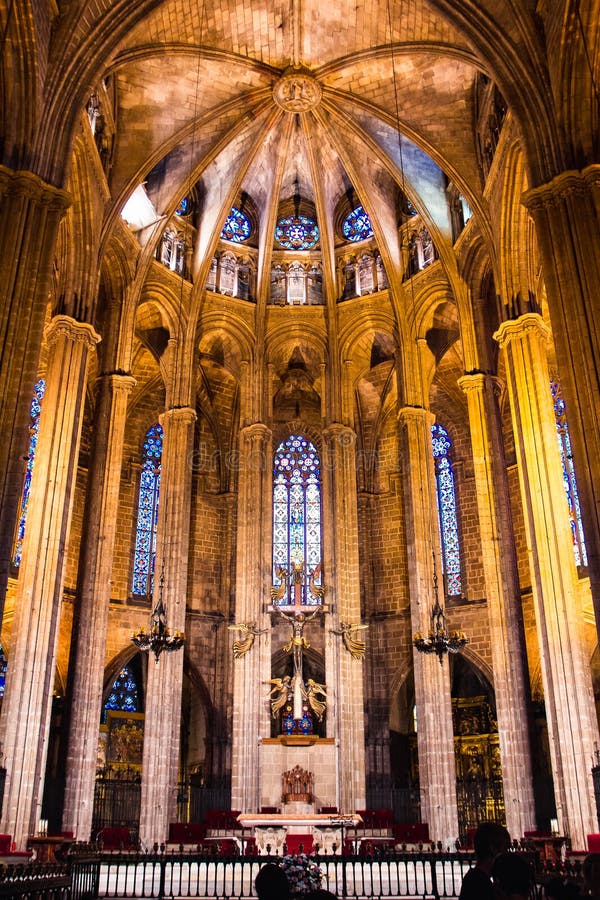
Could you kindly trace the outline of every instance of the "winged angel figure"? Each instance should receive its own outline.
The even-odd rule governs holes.
[[[331,633],[342,636],[345,647],[354,659],[363,659],[365,654],[366,646],[366,642],[358,637],[358,632],[368,629],[368,624],[353,624],[341,622],[339,630],[331,629]]]
[[[243,623],[228,625],[228,630],[238,630],[241,634],[240,639],[234,641],[232,647],[234,658],[240,658],[246,654],[253,646],[256,636],[264,633],[269,629],[257,629],[256,624],[256,620],[248,623]]]

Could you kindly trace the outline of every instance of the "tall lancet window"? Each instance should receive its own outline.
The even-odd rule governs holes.
[[[30,492],[32,474],[37,446],[41,406],[46,387],[44,379],[40,379],[36,384],[30,409],[29,444],[19,518],[17,526],[12,561],[13,566],[19,567],[21,561]]]
[[[281,605],[316,605],[321,601],[310,591],[310,578],[314,578],[314,585],[321,586],[321,497],[320,460],[315,446],[301,435],[292,435],[280,444],[274,456],[273,483],[273,584],[278,585],[285,583],[285,590],[277,602]]]
[[[571,443],[566,415],[566,405],[558,382],[551,381],[551,386],[556,422],[557,432],[563,472],[563,481],[568,503],[575,561],[577,566],[587,566],[587,555],[576,480]]]
[[[433,452],[435,467],[436,488],[443,572],[446,595],[451,596],[460,596],[462,592],[460,547],[454,474],[449,453],[453,445],[447,432],[442,426],[436,423],[431,428]]]
[[[138,511],[135,544],[132,590],[134,595],[147,596],[152,595],[153,590],[160,483],[163,436],[161,424],[156,424],[149,429],[145,437],[138,503]]]

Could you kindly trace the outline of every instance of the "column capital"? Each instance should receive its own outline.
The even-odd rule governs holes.
[[[98,375],[96,380],[99,384],[103,383],[109,385],[114,393],[122,393],[129,394],[135,387],[137,383],[136,379],[130,374],[115,372],[105,372]]]
[[[467,373],[458,379],[457,384],[465,394],[472,392],[483,392],[486,385],[491,385],[493,391],[495,396],[500,396],[504,386],[504,382],[498,376],[482,372]]]
[[[398,409],[397,414],[398,421],[403,425],[413,424],[423,422],[430,427],[435,423],[435,417],[433,413],[424,407],[412,406],[405,406]]]
[[[101,338],[89,323],[80,322],[69,316],[61,314],[53,317],[46,329],[45,335],[48,346],[52,346],[62,337],[74,343],[81,343],[86,345],[86,349],[92,350],[96,344],[100,342]]]
[[[36,174],[27,170],[14,171],[0,164],[0,196],[22,196],[50,209],[64,213],[72,203],[71,198],[68,192],[47,183]]]
[[[272,436],[272,431],[266,424],[259,422],[257,422],[252,424],[245,426],[240,429],[240,437],[246,440],[254,440],[258,439],[264,441],[269,440]]]
[[[569,197],[575,195],[583,196],[589,192],[588,180],[594,181],[597,176],[595,172],[589,171],[593,168],[585,169],[585,174],[577,170],[570,170],[560,173],[547,183],[530,189],[523,194],[522,201],[528,210],[533,213],[540,209],[561,205]]]
[[[322,432],[324,441],[330,446],[336,443],[343,447],[354,446],[356,441],[356,432],[349,426],[338,423],[332,423]]]
[[[180,423],[184,425],[193,425],[198,417],[194,408],[186,406],[180,407],[171,407],[159,415],[159,423],[164,426],[168,422]]]
[[[550,336],[550,330],[539,313],[527,313],[514,320],[509,320],[502,322],[493,337],[499,344],[502,348],[514,339],[523,337],[528,332],[537,332],[537,335],[544,340],[544,342],[548,341]]]

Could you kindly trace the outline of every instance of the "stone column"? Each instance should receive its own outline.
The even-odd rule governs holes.
[[[259,807],[259,743],[261,736],[270,736],[270,716],[267,687],[262,683],[270,677],[270,619],[265,609],[270,600],[266,579],[268,571],[270,580],[270,567],[265,548],[271,546],[265,532],[270,536],[272,515],[270,499],[272,447],[270,430],[263,423],[256,423],[241,429],[239,442],[238,510],[235,623],[255,622],[258,629],[269,629],[266,635],[257,638],[251,650],[239,659],[234,660],[233,675],[232,794],[232,808],[255,812]]]
[[[0,620],[2,615],[10,564],[14,530],[23,482],[23,459],[27,451],[29,412],[37,370],[58,226],[70,202],[67,193],[44,182],[31,172],[14,172],[0,165],[0,306],[0,461]]]
[[[122,455],[128,397],[136,382],[128,375],[106,374],[99,378],[93,449],[90,464],[71,644],[72,648],[69,671],[70,725],[66,769],[66,784],[62,828],[73,833],[78,840],[90,840],[98,743],[98,725],[101,712],[106,640],[122,461]]]
[[[448,660],[442,659],[441,666],[436,654],[426,655],[413,649],[415,693],[418,722],[417,737],[422,821],[428,823],[431,838],[451,848],[458,837],[455,758]],[[432,414],[422,407],[403,407],[399,412],[403,458],[403,485],[406,521],[411,620],[413,632],[429,632],[431,610],[435,600],[433,558],[435,552],[437,573],[441,573],[441,567],[437,517],[435,476],[431,437]]]
[[[7,781],[1,827],[4,832],[11,833],[19,849],[23,849],[28,835],[37,832],[41,807],[55,670],[56,645],[59,628],[65,563],[78,461],[85,395],[87,362],[90,353],[99,339],[91,326],[62,315],[53,318],[47,332],[49,352],[45,396],[41,414],[35,464],[32,476],[29,510],[15,603],[14,636],[7,676],[6,692],[0,722],[0,736],[6,761]]]
[[[536,827],[528,720],[529,690],[519,582],[510,503],[510,494],[503,445],[502,427],[498,402],[499,386],[498,379],[482,373],[465,375],[458,381],[467,398],[487,603],[493,670],[507,828],[513,837],[518,838]]]
[[[596,830],[597,822],[591,773],[594,745],[599,739],[589,663],[585,657],[582,610],[579,598],[566,494],[564,488],[546,353],[548,330],[538,314],[530,313],[501,325],[495,336],[504,352],[523,506],[528,539],[529,557],[558,818],[560,831],[571,838],[573,848],[586,847],[586,834]]]
[[[157,663],[153,654],[149,654],[146,691],[140,821],[140,840],[145,847],[167,840],[169,821],[175,821],[179,757],[184,650],[163,652]],[[153,604],[157,601],[161,587],[161,576],[164,572],[163,600],[166,608],[167,624],[172,632],[185,629],[192,476],[192,458],[196,413],[192,407],[174,407],[161,414],[160,421],[164,432],[160,491],[156,562]]]
[[[567,404],[570,437],[572,442],[585,535],[589,574],[598,633],[600,639],[600,376],[597,362],[600,358],[600,296],[598,290],[600,279],[600,164],[594,164],[581,171],[567,171],[556,176],[550,183],[536,187],[525,194],[523,199],[533,218],[540,254],[561,384]]]
[[[356,435],[352,428],[335,422],[323,432],[324,450],[323,482],[330,499],[329,509],[332,519],[328,536],[332,543],[333,571],[325,574],[331,585],[331,600],[326,595],[326,601],[336,608],[333,617],[335,627],[339,628],[340,623],[360,624],[361,620],[358,525],[358,507],[355,451]],[[328,733],[336,738],[338,759],[338,786],[340,811],[350,812],[366,806],[365,773],[365,749],[363,683],[363,662],[353,658],[343,645],[340,637],[334,637],[331,652],[327,654],[328,717]]]

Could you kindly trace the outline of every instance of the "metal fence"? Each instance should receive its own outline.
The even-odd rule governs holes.
[[[72,877],[66,865],[57,864],[49,865],[30,865],[7,866],[2,871],[0,877],[0,898],[21,898],[21,900],[38,900],[42,898],[46,900],[69,900],[72,896]]]
[[[235,857],[203,856],[197,853],[110,854],[103,853],[91,855],[86,851],[72,854],[66,864],[10,866],[0,871],[0,897],[12,897],[24,900],[94,900],[98,898],[211,898],[226,898],[230,900],[251,900],[254,896],[254,880],[264,863],[281,861],[279,857]],[[377,856],[367,857],[334,855],[314,857],[323,872],[322,886],[343,900],[389,900],[393,898],[429,900],[457,900],[463,877],[474,861],[470,854],[433,852],[397,853],[383,852]],[[536,861],[537,881],[529,900],[543,900],[546,896],[543,885],[554,877],[577,882],[581,880],[581,861],[541,863],[533,854],[532,861]]]
[[[259,870],[266,862],[278,862],[279,857],[203,857],[195,853],[160,853],[147,855],[104,855],[97,861],[97,875],[91,878],[89,862],[84,865],[86,884],[82,885],[78,862],[73,864],[73,899],[80,900],[85,897],[114,898],[142,897],[153,898],[232,898],[238,900],[255,897],[254,881]],[[417,898],[458,898],[464,872],[470,867],[472,860],[467,854],[398,854],[369,858],[353,856],[323,856],[316,859],[323,873],[322,887],[341,898]],[[94,884],[95,894],[89,894],[89,884]]]

